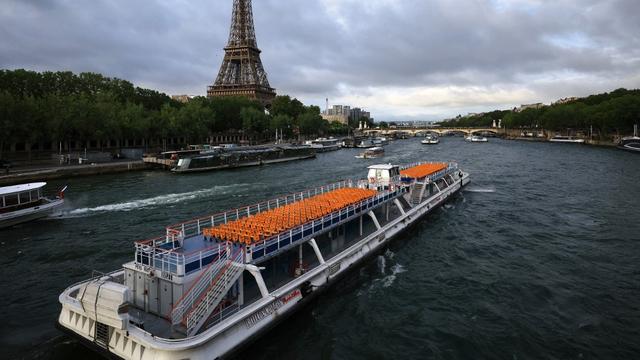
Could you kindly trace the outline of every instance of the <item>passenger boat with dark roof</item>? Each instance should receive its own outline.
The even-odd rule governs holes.
[[[369,257],[382,251],[389,241],[452,197],[470,182],[469,174],[461,171],[456,163],[418,163],[403,167],[389,164],[369,166],[367,178],[334,183],[167,227],[161,237],[135,242],[135,256],[118,271],[93,277],[69,287],[59,297],[62,308],[58,318],[58,327],[91,348],[108,356],[126,359],[216,359],[230,354],[265,332],[340,279],[342,275]]]
[[[286,144],[281,145],[267,146],[236,147],[224,148],[213,148],[196,155],[188,156],[179,159],[172,171],[176,173],[182,173],[199,172],[242,167],[253,166],[260,166],[266,164],[285,162],[312,158],[316,156],[316,150],[310,147]]]
[[[64,203],[64,192],[66,188],[62,189],[55,198],[48,198],[43,195],[43,189],[46,185],[45,181],[4,187],[0,187],[0,228],[5,228],[44,217],[48,215]]]

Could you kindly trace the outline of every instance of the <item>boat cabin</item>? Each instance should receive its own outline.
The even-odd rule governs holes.
[[[0,187],[0,212],[6,212],[37,205],[43,197],[42,192],[42,188],[47,184],[44,182],[39,182],[37,183],[33,183],[17,185],[5,187]]]
[[[384,186],[389,186],[390,182],[395,178],[397,179],[400,174],[400,170],[398,166],[389,164],[380,164],[378,165],[373,165],[367,168],[369,169],[367,177],[368,177],[369,183],[373,183]]]

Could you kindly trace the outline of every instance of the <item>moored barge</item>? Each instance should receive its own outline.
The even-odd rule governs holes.
[[[266,331],[324,290],[360,262],[381,250],[395,236],[446,201],[470,182],[469,174],[461,171],[455,163],[418,163],[403,167],[387,164],[370,166],[366,179],[343,181],[167,227],[162,237],[135,242],[135,257],[118,271],[96,276],[69,287],[58,297],[62,307],[58,320],[59,328],[105,356],[127,359],[214,359],[226,356]]]
[[[312,158],[316,156],[316,150],[308,146],[286,145],[277,145],[273,146],[238,147],[226,148],[217,148],[205,151],[197,155],[183,157],[178,160],[172,171],[176,173],[182,173],[199,172],[232,168],[252,166],[306,159]]]

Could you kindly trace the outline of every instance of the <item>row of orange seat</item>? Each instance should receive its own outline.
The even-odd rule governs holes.
[[[375,190],[355,188],[343,188],[322,194],[271,210],[214,227],[204,229],[203,234],[221,240],[247,244],[253,244],[290,229],[308,222],[322,217],[336,211],[374,196],[376,194]]]
[[[421,165],[415,166],[401,171],[401,175],[404,177],[412,178],[416,179],[420,179],[435,173],[442,170],[446,169],[448,165],[447,163],[426,163]]]

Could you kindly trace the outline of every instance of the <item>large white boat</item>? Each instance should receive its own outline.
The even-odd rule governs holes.
[[[383,147],[373,147],[366,150],[358,155],[355,156],[356,158],[363,159],[378,158],[382,156],[383,156],[385,151]]]
[[[465,138],[465,141],[472,142],[488,142],[488,139],[485,137],[476,135],[472,135]]]
[[[307,145],[314,149],[317,153],[333,151],[338,150],[342,147],[338,139],[331,137],[329,138],[320,138],[307,142]]]
[[[4,228],[44,217],[48,215],[55,209],[61,206],[64,202],[64,190],[67,188],[61,190],[56,198],[48,198],[43,195],[43,189],[46,184],[45,182],[38,182],[4,187],[0,187],[0,228]]]
[[[561,143],[585,143],[585,140],[571,136],[562,136],[558,135],[553,137],[549,140],[550,142]]]
[[[98,275],[70,286],[59,297],[62,308],[58,318],[58,327],[87,346],[110,357],[141,360],[150,359],[215,359],[229,355],[268,330],[335,283],[347,272],[357,267],[363,260],[383,251],[388,242],[424,216],[444,203],[470,182],[469,175],[461,171],[456,163],[416,163],[403,168],[389,164],[370,166],[366,179],[344,181],[305,191],[167,227],[161,237],[135,242],[135,255],[121,269],[108,274]]]

